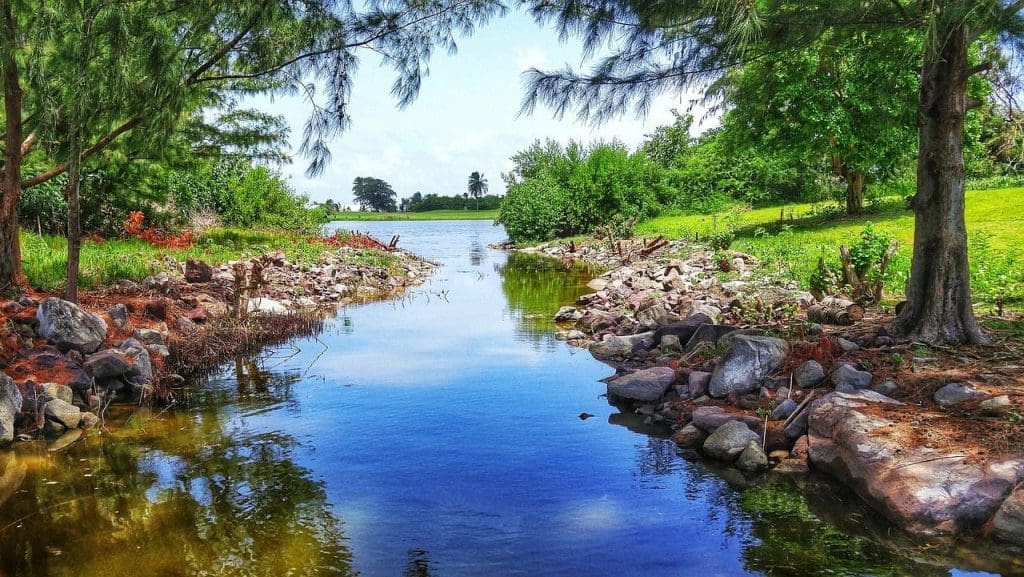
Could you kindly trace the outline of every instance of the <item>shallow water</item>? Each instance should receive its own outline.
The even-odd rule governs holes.
[[[504,239],[502,229],[478,222],[359,222],[352,227],[386,238],[400,233],[402,245],[443,265],[429,281],[397,302],[342,309],[321,334],[238,361],[193,387],[187,406],[111,419],[119,424],[56,455],[35,444],[0,456],[0,575],[361,575],[365,576],[562,575],[970,575],[979,568],[1009,574],[1023,569],[1008,551],[976,543],[969,547],[917,542],[899,534],[832,485],[811,483],[804,497],[787,483],[753,483],[735,473],[684,460],[662,434],[611,408],[601,396],[610,368],[552,338],[551,314],[583,292],[592,273],[543,259],[488,250],[487,245]]]

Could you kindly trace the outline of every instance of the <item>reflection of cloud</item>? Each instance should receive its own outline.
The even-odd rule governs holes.
[[[571,503],[570,508],[565,515],[566,522],[572,530],[587,532],[600,532],[619,529],[623,523],[623,517],[620,507],[606,496],[599,499]]]

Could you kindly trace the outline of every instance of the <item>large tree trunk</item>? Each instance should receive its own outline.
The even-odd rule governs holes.
[[[23,134],[22,115],[22,103],[23,97],[15,55],[17,49],[15,36],[16,28],[10,2],[2,2],[2,23],[0,30],[0,66],[2,73],[5,122],[5,144],[3,172],[0,182],[0,292],[5,292],[22,284],[22,277],[17,205],[21,190],[20,186],[22,157],[21,151]]]
[[[963,143],[968,71],[966,31],[962,25],[957,25],[946,33],[937,34],[942,46],[927,53],[922,71],[919,98],[919,151],[916,194],[913,201],[916,214],[911,274],[906,287],[906,305],[893,323],[893,333],[902,338],[936,344],[980,343],[987,340],[973,314],[969,281],[965,218]]]

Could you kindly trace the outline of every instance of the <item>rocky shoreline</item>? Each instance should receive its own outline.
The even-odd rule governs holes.
[[[0,305],[0,443],[49,439],[49,450],[60,450],[77,440],[84,430],[103,425],[105,411],[112,403],[171,402],[188,374],[200,372],[246,352],[308,332],[339,306],[391,298],[424,281],[433,271],[434,265],[398,248],[388,252],[398,264],[388,268],[358,264],[369,251],[343,246],[325,251],[317,264],[303,267],[290,262],[279,252],[213,266],[194,260],[170,265],[178,273],[154,275],[141,283],[123,281],[114,286],[81,294],[79,306],[51,295],[30,293]]]
[[[715,251],[685,242],[622,241],[613,248],[598,242],[542,245],[523,250],[562,259],[583,259],[610,270],[587,285],[595,291],[557,312],[558,338],[588,349],[594,357],[617,369],[606,381],[609,402],[644,417],[645,423],[669,426],[682,453],[727,463],[749,476],[805,474],[813,470],[823,472],[852,488],[871,506],[908,532],[932,535],[981,534],[1024,545],[1024,437],[1012,418],[1024,408],[1021,367],[1011,361],[987,363],[987,351],[947,351],[894,342],[885,329],[888,318],[880,311],[870,311],[866,319],[843,328],[807,322],[806,311],[816,300],[793,283],[781,286],[760,272],[756,259],[742,253]]]

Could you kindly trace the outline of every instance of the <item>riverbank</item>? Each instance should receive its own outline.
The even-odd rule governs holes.
[[[1024,543],[1024,431],[1024,382],[1021,378],[1024,344],[1014,332],[993,330],[994,345],[950,350],[894,342],[885,329],[891,319],[883,310],[869,309],[863,319],[844,327],[809,322],[806,310],[817,302],[794,282],[781,283],[748,253],[716,251],[692,243],[636,240],[619,243],[615,250],[598,241],[543,245],[527,250],[562,259],[585,259],[611,269],[589,285],[594,291],[556,314],[564,329],[558,335],[617,369],[607,381],[607,397],[625,411],[641,414],[648,423],[670,427],[683,453],[725,462],[750,475],[789,475],[821,470],[849,486],[890,521],[912,532],[936,535],[989,534],[1006,541]]]
[[[337,213],[330,215],[330,220],[345,221],[422,221],[445,220],[494,220],[498,214],[498,210],[433,210],[435,211],[383,213],[379,212],[359,212],[353,211]]]
[[[283,251],[265,251],[257,256],[210,264],[198,259],[180,261],[166,253],[160,267],[167,270],[138,282],[127,279],[80,293],[80,306],[61,300],[59,293],[30,290],[15,300],[0,302],[0,442],[49,438],[57,448],[77,439],[81,430],[101,425],[106,410],[112,403],[152,401],[164,404],[176,403],[184,377],[202,372],[236,356],[316,330],[322,318],[340,306],[393,298],[428,277],[435,266],[410,253],[384,244],[364,235],[343,235],[309,241],[302,264],[292,262]]]

